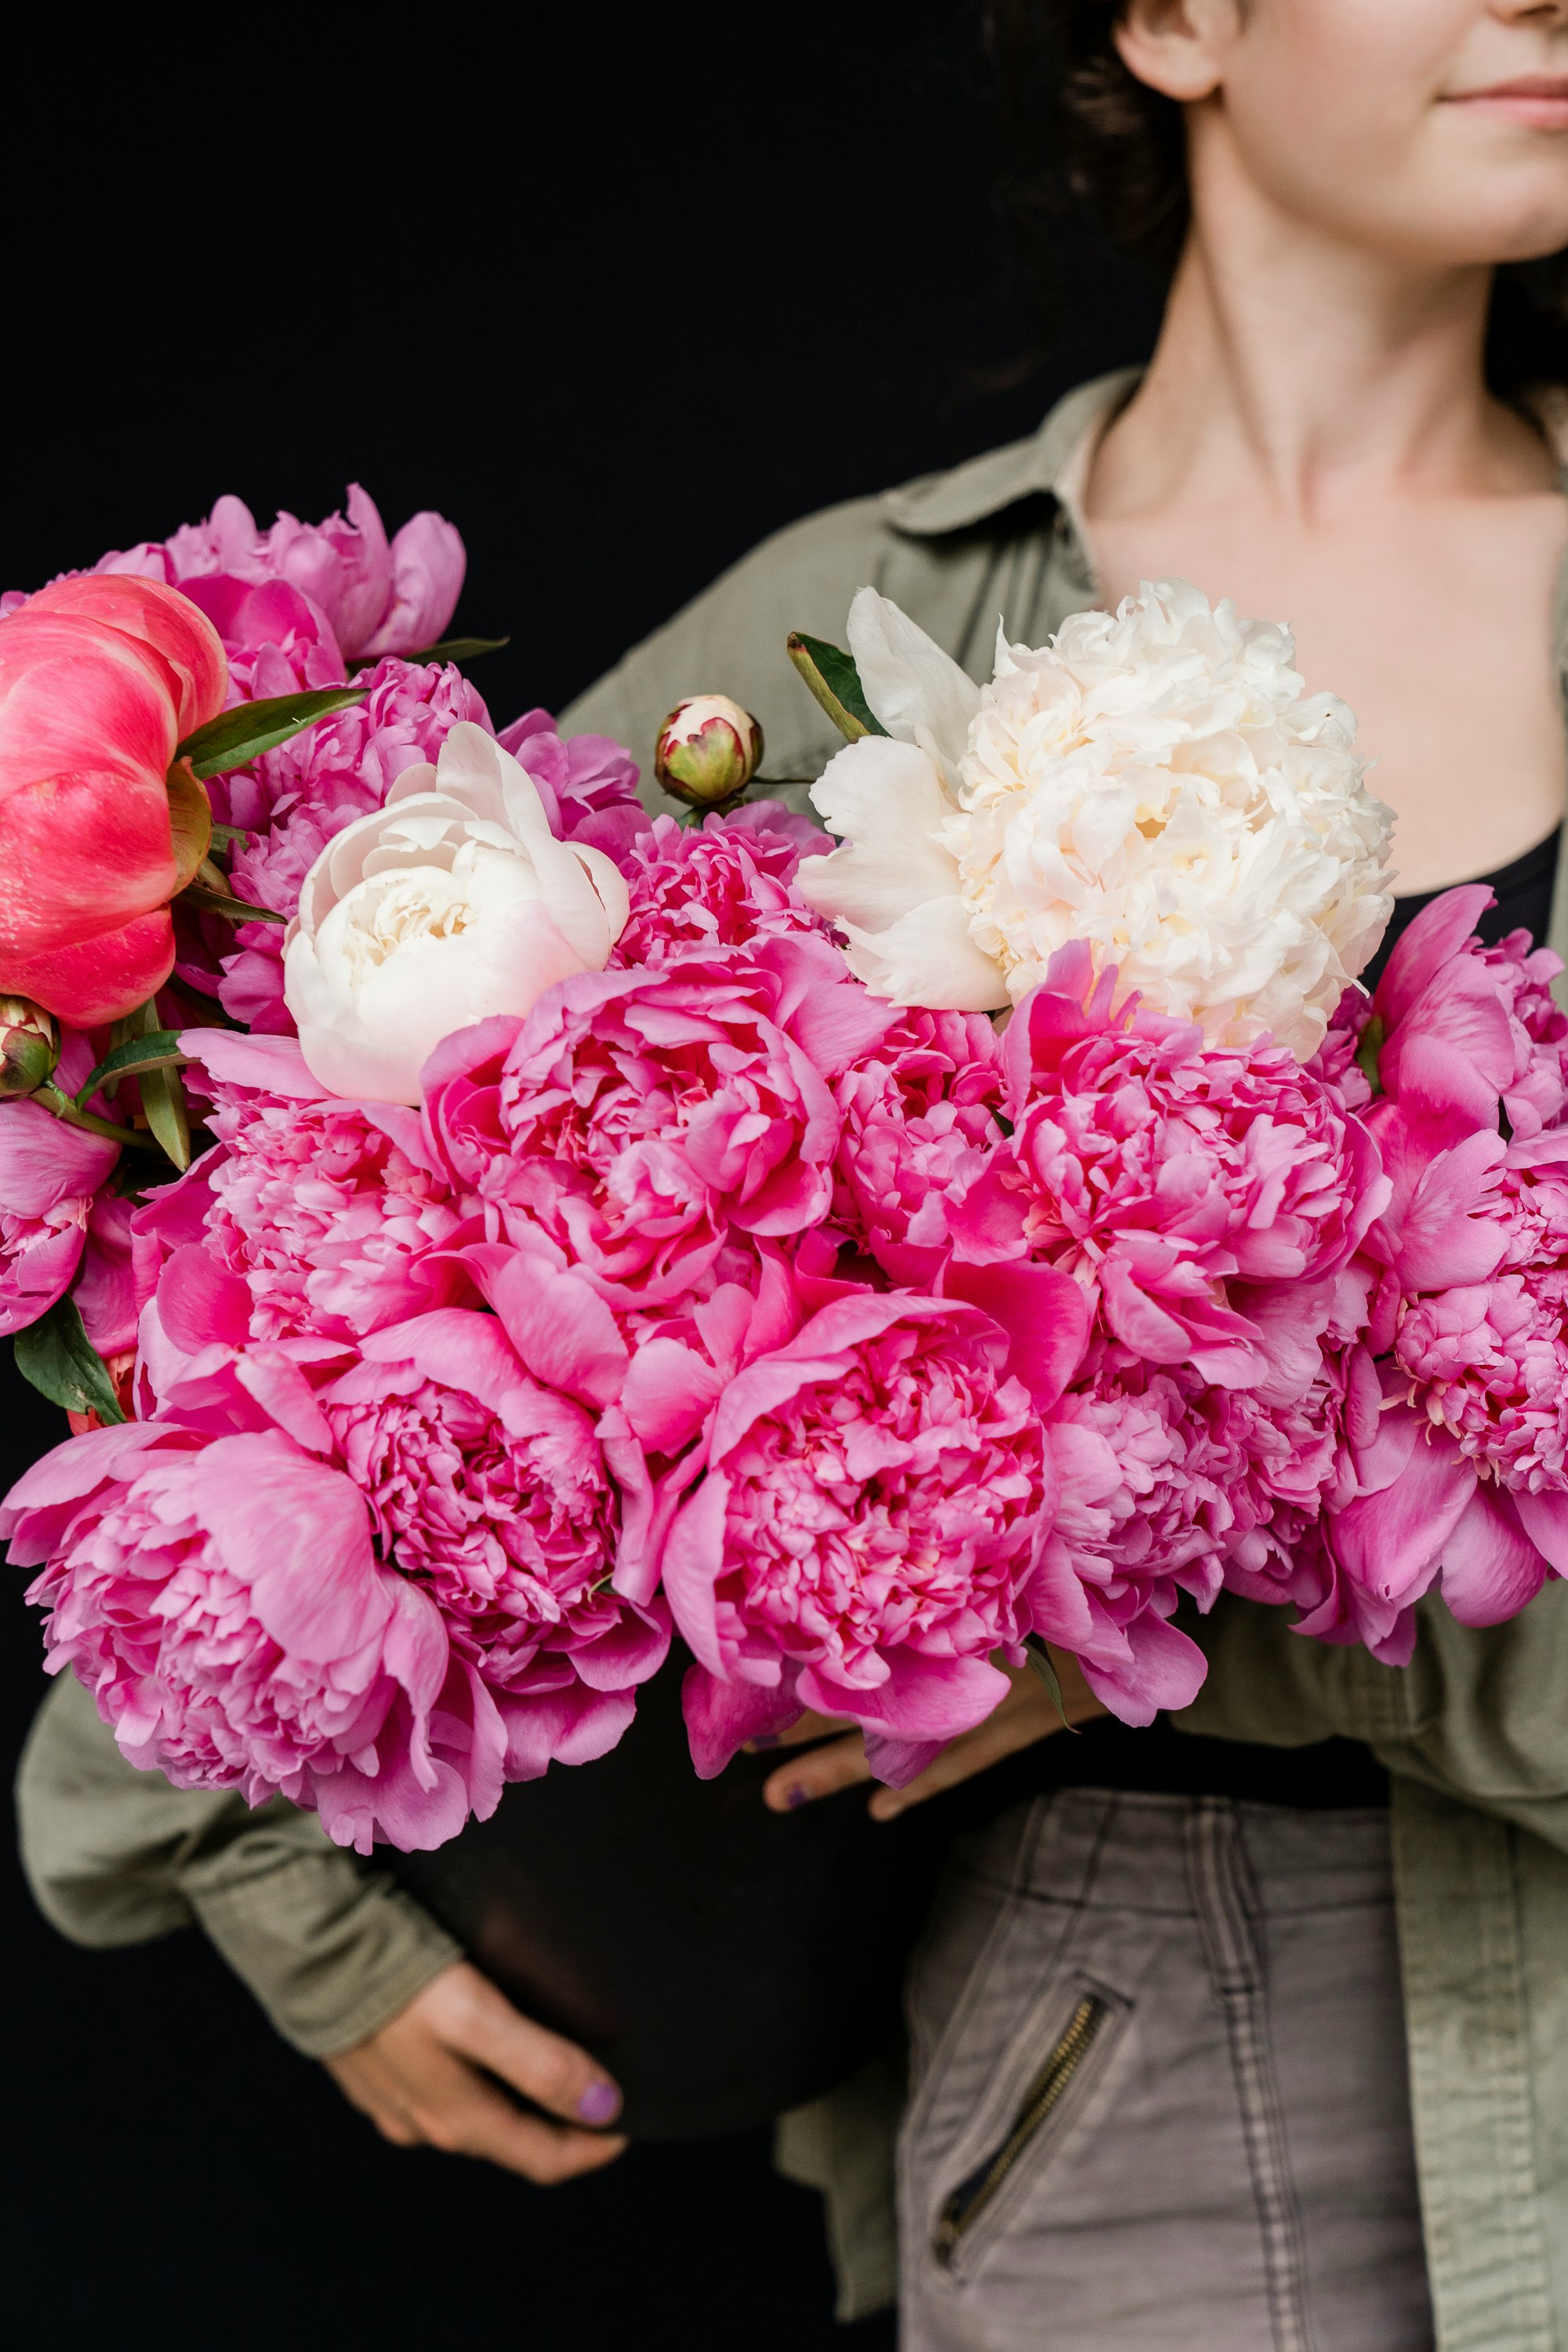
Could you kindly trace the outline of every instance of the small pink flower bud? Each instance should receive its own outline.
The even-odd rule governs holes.
[[[0,995],[0,1100],[32,1096],[53,1074],[59,1054],[59,1037],[57,1024],[49,1013],[25,996]]]
[[[655,767],[658,782],[668,793],[700,810],[721,809],[739,800],[760,766],[763,749],[763,731],[755,718],[736,703],[724,696],[698,696],[680,702],[661,725],[656,742]]]

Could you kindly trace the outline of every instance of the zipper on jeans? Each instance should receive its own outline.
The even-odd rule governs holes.
[[[998,2192],[1030,2144],[1059,2102],[1087,2054],[1109,2012],[1109,2002],[1088,1993],[1079,2000],[1068,2026],[1028,2087],[1007,2137],[1000,2147],[946,2199],[932,2242],[933,2254],[945,2266],[951,2263],[962,2240]]]

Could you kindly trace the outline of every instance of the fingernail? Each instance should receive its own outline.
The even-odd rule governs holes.
[[[612,2083],[601,2079],[589,2084],[578,2099],[576,2111],[584,2122],[597,2126],[609,2123],[619,2111],[620,2100],[617,2089]]]
[[[785,1804],[791,1810],[798,1809],[808,1801],[808,1791],[803,1784],[795,1782],[790,1784],[785,1792]]]
[[[748,1744],[752,1749],[759,1751],[772,1749],[780,1745],[780,1736],[776,1734],[762,1734],[754,1737]]]

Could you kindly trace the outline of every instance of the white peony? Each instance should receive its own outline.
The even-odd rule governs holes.
[[[285,995],[311,1074],[335,1094],[416,1105],[422,1065],[443,1037],[493,1014],[526,1013],[546,989],[576,972],[603,969],[629,914],[626,883],[612,860],[595,848],[555,839],[535,785],[516,760],[478,725],[460,721],[443,740],[437,765],[418,764],[398,775],[384,809],[357,821],[331,841],[307,876],[284,949]]]
[[[1392,814],[1364,788],[1351,710],[1331,694],[1306,697],[1288,631],[1210,604],[1189,583],[1165,580],[1108,613],[1077,614],[1041,651],[998,642],[994,681],[981,689],[893,604],[865,588],[852,604],[848,634],[868,702],[889,735],[859,739],[830,761],[811,794],[825,822],[847,845],[800,866],[803,893],[842,928],[852,968],[872,991],[900,1003],[991,1011],[1020,1001],[1042,978],[1052,953],[1077,939],[1154,1009],[1200,1023],[1210,1044],[1246,1044],[1268,1033],[1304,1059],[1314,1052],[1342,990],[1374,950],[1392,908],[1386,866]]]

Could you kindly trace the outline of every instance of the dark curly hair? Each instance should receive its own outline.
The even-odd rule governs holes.
[[[1182,247],[1190,215],[1184,121],[1181,106],[1137,79],[1122,62],[1112,36],[1127,0],[983,0],[980,28],[990,79],[994,193],[1044,322],[1056,295],[1055,255],[1065,215],[1085,215],[1117,245],[1168,280]],[[1500,397],[1514,397],[1532,384],[1568,383],[1568,251],[1540,261],[1504,265],[1497,274],[1487,341],[1487,377]]]

